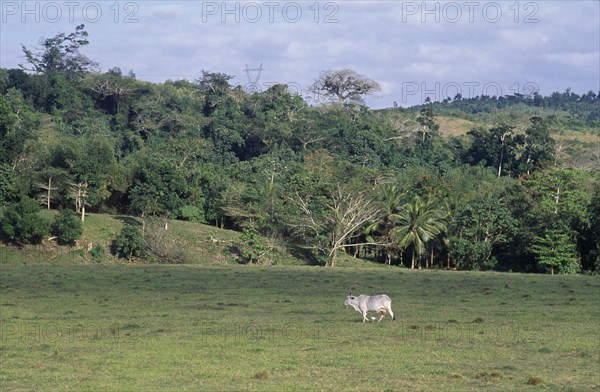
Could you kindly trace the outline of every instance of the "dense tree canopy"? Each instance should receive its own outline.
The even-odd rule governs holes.
[[[351,70],[323,72],[313,87],[337,102],[311,106],[284,85],[275,85],[263,92],[250,93],[231,83],[231,75],[200,70],[197,81],[177,80],[158,84],[140,81],[114,67],[105,73],[93,72],[93,62],[77,51],[89,42],[82,25],[73,32],[44,40],[40,54],[23,47],[31,71],[0,69],[0,195],[4,209],[3,232],[8,241],[36,242],[48,229],[37,220],[29,200],[36,199],[47,209],[69,208],[84,216],[86,211],[185,219],[246,232],[249,260],[261,259],[266,248],[257,235],[293,248],[314,262],[332,265],[340,254],[345,253],[394,264],[533,271],[568,272],[598,267],[598,164],[592,148],[553,138],[570,127],[597,132],[599,118],[591,107],[598,106],[600,96],[592,92],[579,96],[570,92],[543,96],[482,97],[450,100],[407,109],[373,110],[361,104],[363,96],[378,90],[379,84]],[[450,118],[461,118],[474,124],[468,132],[449,132],[444,122]],[[125,258],[137,254],[137,247],[120,246]],[[523,107],[542,108],[546,111],[523,111]]]

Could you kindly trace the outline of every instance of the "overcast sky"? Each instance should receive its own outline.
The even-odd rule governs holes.
[[[138,79],[159,82],[182,79],[196,80],[204,70],[234,75],[234,83],[245,85],[255,82],[263,90],[273,83],[285,83],[311,101],[307,86],[324,70],[350,68],[381,83],[382,91],[367,100],[370,107],[408,106],[421,103],[428,96],[435,100],[462,93],[462,97],[523,93],[536,89],[545,95],[570,88],[577,93],[600,90],[600,1],[458,1],[454,2],[390,1],[259,1],[252,2],[194,1],[46,1],[30,2],[1,0],[0,67],[15,68],[24,61],[20,44],[34,49],[40,37],[51,37],[60,32],[72,32],[77,24],[84,23],[91,43],[81,52],[99,63],[102,71],[117,66],[125,73],[132,69]],[[245,68],[258,69],[262,65],[262,72],[246,72]]]

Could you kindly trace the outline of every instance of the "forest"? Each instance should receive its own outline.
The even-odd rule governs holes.
[[[409,268],[440,268],[557,273],[599,272],[600,266],[600,91],[576,94],[569,89],[545,97],[536,92],[527,95],[455,97],[408,108],[370,109],[364,97],[381,88],[377,82],[348,69],[324,71],[315,78],[311,91],[323,99],[313,106],[281,84],[253,91],[231,83],[232,75],[199,69],[197,80],[168,80],[161,84],[137,80],[134,72],[113,68],[101,73],[97,64],[78,51],[90,43],[83,24],[72,32],[41,40],[37,51],[23,45],[24,63],[19,69],[0,69],[0,233],[6,246],[23,247],[65,234],[63,245],[71,245],[85,223],[85,213],[119,214],[162,221],[166,231],[170,220],[185,220],[241,232],[246,245],[243,258],[252,263],[262,263],[275,244],[288,248],[312,264],[334,266],[342,254]],[[127,255],[144,258],[143,241],[137,250],[125,241],[141,234],[132,229],[119,248]],[[39,215],[40,208],[61,211],[52,224]]]

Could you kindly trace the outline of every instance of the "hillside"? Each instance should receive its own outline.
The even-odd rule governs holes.
[[[312,264],[335,266],[351,255],[378,263],[418,268],[444,268],[571,273],[594,270],[600,266],[600,132],[600,96],[592,91],[579,95],[568,90],[562,93],[448,99],[408,108],[370,109],[363,96],[374,91],[379,83],[350,69],[324,71],[313,87],[329,100],[314,106],[283,84],[274,84],[264,91],[250,91],[231,83],[232,75],[202,70],[196,79],[154,83],[136,80],[134,72],[124,75],[119,68],[97,73],[76,50],[88,40],[77,41],[69,50],[60,44],[72,38],[58,34],[40,53],[26,52],[34,70],[0,69],[0,167],[1,239],[14,254],[16,247],[38,243],[60,231],[38,215],[39,208],[92,213],[79,247],[101,244],[104,250],[126,222],[126,236],[136,249],[120,242],[124,258],[145,252],[145,262],[187,262],[232,260]],[[76,226],[66,212],[60,224]],[[83,26],[78,26],[73,36],[87,36]],[[84,257],[79,249],[61,257]],[[213,226],[231,231],[213,235]],[[56,248],[48,254],[63,253],[69,248]],[[159,229],[167,221],[171,222],[169,230]],[[142,216],[147,225],[138,233]],[[268,256],[272,248],[282,253]],[[94,251],[101,260],[101,248]]]
[[[134,258],[131,262],[117,257],[111,253],[112,242],[125,225],[133,225],[141,228],[142,224],[141,219],[132,216],[99,214],[86,214],[83,236],[72,246],[58,246],[55,239],[45,239],[42,244],[16,247],[0,243],[0,264],[31,264],[42,263],[59,264],[102,263],[136,264],[149,262],[144,258]],[[153,262],[163,263],[217,265],[237,264],[246,262],[239,256],[239,249],[244,246],[239,232],[192,222],[173,220],[169,222],[168,230],[164,231],[163,221],[158,224],[149,224],[148,229],[159,233],[161,237],[161,250],[165,256],[162,260],[154,258]],[[260,263],[268,265],[308,265],[311,261],[293,255],[282,242],[263,238],[264,242],[270,245],[269,255]],[[373,263],[347,256],[341,258],[340,266],[377,266]],[[90,253],[90,248],[100,245],[106,252],[102,260],[95,260]],[[56,211],[42,211],[41,215],[50,220],[56,215]]]
[[[550,135],[556,143],[556,156],[560,159],[563,166],[599,170],[600,168],[600,161],[598,154],[600,147],[600,127],[596,127],[591,125],[574,128],[556,125],[550,129]],[[489,120],[483,119],[469,119],[451,116],[440,115],[435,118],[440,126],[440,133],[445,137],[457,137],[466,136],[471,129],[478,128],[484,128],[489,126]],[[527,127],[528,119],[527,114],[520,117],[514,117],[513,121],[516,125],[515,130],[517,134],[523,134]]]

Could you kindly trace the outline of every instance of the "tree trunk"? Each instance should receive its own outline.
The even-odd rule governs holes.
[[[76,185],[75,196],[75,211],[76,213],[80,213],[80,209],[81,191],[81,184],[74,184],[75,187]]]
[[[501,176],[502,168],[502,164],[503,154],[501,151],[500,160],[499,166],[498,168],[497,177],[500,178]]]
[[[415,250],[413,245],[413,247],[411,261],[411,269],[414,269],[415,267]]]
[[[46,190],[46,198],[45,196],[46,201],[45,201],[48,211],[51,207],[51,197],[52,191],[56,189],[52,187],[52,177],[50,177],[49,176],[47,185],[43,184],[39,184],[38,187],[44,190]]]
[[[49,177],[48,184],[47,202],[47,209],[50,210],[50,207],[51,191],[52,177]]]
[[[428,267],[429,267],[433,268],[434,262],[434,249],[432,245],[430,255],[430,263]]]
[[[503,134],[501,137],[501,143],[502,141],[501,147],[499,163],[498,172],[497,176],[500,178],[502,170],[502,166],[504,154],[504,139],[505,141],[506,134]]]

